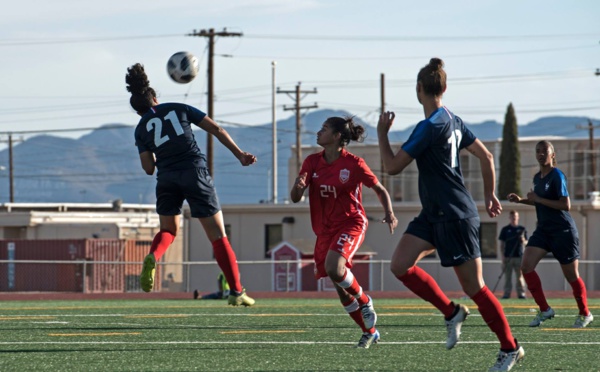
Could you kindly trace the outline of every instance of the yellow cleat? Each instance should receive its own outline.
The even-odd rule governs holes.
[[[140,285],[143,291],[147,292],[151,292],[154,286],[154,280],[156,268],[156,259],[152,253],[147,255],[144,259],[143,264],[142,271],[140,275]]]
[[[228,297],[228,304],[234,306],[238,306],[242,305],[247,307],[255,304],[255,300],[247,295],[245,289],[243,289],[242,292],[236,295],[234,291],[231,291],[229,296]]]

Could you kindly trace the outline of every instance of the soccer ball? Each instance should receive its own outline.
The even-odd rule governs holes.
[[[183,84],[189,83],[197,76],[199,68],[199,63],[197,58],[193,54],[183,51],[173,54],[169,59],[167,65],[167,71],[172,80],[178,83]]]

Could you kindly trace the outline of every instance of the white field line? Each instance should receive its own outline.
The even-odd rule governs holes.
[[[283,317],[287,316],[296,317],[313,317],[317,316],[328,317],[346,317],[349,315],[341,313],[278,313],[234,314],[230,313],[214,314],[215,313],[207,314],[197,313],[193,314],[177,313],[155,313],[133,314],[47,314],[25,315],[11,314],[13,315],[0,315],[0,322],[5,321],[16,320],[16,318],[25,318],[29,317],[34,318],[48,318],[105,317],[145,318],[160,317],[171,317],[175,318],[198,317]],[[378,313],[376,314],[381,317],[404,316],[410,317],[417,316],[443,316],[439,313]],[[513,314],[507,313],[506,317],[534,317],[535,313],[527,314]],[[556,314],[555,317],[566,317],[573,318],[577,315],[571,314]],[[481,317],[480,313],[469,314],[469,317]]]
[[[2,341],[0,345],[44,345],[67,344],[83,345],[85,344],[96,345],[100,344],[111,345],[163,345],[167,344],[174,345],[200,345],[207,344],[214,345],[216,341],[130,341],[34,341],[30,342],[24,341]],[[254,345],[258,344],[269,345],[320,345],[324,344],[333,345],[355,345],[357,342],[323,341],[233,341],[225,341],[219,340],[218,345],[229,344],[245,344]],[[573,342],[551,341],[534,341],[532,342],[525,342],[521,345],[571,345],[575,346],[586,345],[600,345],[600,341],[596,342]],[[401,341],[391,342],[381,341],[377,345],[415,345],[438,344],[445,344],[445,341]],[[497,340],[493,341],[460,341],[460,344],[498,344]]]

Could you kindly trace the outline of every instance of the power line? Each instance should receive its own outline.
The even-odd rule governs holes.
[[[132,128],[135,126],[129,125],[113,124],[115,125],[111,125],[99,127],[84,127],[76,128],[54,129],[36,130],[14,131],[0,131],[0,135],[19,134],[31,134],[46,133],[69,132],[73,132],[93,130],[106,130],[117,129]]]
[[[290,40],[307,41],[351,41],[364,42],[383,41],[388,42],[392,41],[407,42],[440,41],[481,41],[483,42],[492,40],[497,41],[515,41],[548,39],[553,41],[557,39],[579,39],[585,37],[595,38],[600,36],[598,33],[576,33],[574,34],[541,34],[537,35],[533,34],[517,35],[479,35],[475,36],[469,35],[442,36],[438,35],[433,36],[387,35],[295,35],[269,34],[250,34],[245,36],[250,39]],[[0,47],[64,44],[91,43],[111,41],[120,41],[150,39],[173,38],[178,37],[189,36],[189,34],[181,33],[175,34],[139,35],[110,36],[98,37],[66,38],[54,38],[52,39],[42,38],[0,39]]]
[[[269,56],[248,55],[222,54],[221,57],[232,58],[265,59],[292,60],[321,60],[344,61],[348,62],[370,60],[409,60],[426,59],[431,58],[431,55],[413,56],[353,56],[351,59],[346,56],[342,57],[310,56],[281,56],[267,55]],[[543,53],[560,51],[597,48],[597,45],[580,46],[562,47],[538,49],[529,49],[525,50],[488,52],[454,54],[444,54],[444,59],[455,58],[462,58],[507,55]]]
[[[110,41],[126,41],[130,40],[153,39],[181,37],[185,37],[185,34],[173,34],[151,35],[129,36],[102,37],[82,38],[68,38],[46,39],[10,39],[0,40],[0,47],[24,46],[39,45],[71,44],[84,43],[90,43]]]
[[[401,41],[405,42],[440,41],[488,41],[493,40],[497,41],[532,40],[547,39],[551,40],[590,37],[599,37],[600,33],[582,33],[578,34],[542,34],[536,35],[532,34],[520,35],[479,35],[475,36],[469,35],[443,36],[438,35],[432,36],[415,36],[383,35],[329,35],[308,35],[254,34],[247,34],[246,37],[250,39],[296,40],[317,41],[360,41],[364,42],[383,41]]]

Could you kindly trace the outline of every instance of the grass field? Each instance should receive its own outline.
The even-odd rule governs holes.
[[[360,329],[354,324],[335,300],[259,299],[253,308],[234,308],[219,300],[99,300],[77,301],[7,301],[0,306],[0,371],[9,371],[254,371],[347,371],[356,370],[379,371],[486,371],[494,362],[499,345],[470,300],[460,300],[471,308],[471,315],[464,324],[461,342],[451,351],[444,350],[446,334],[442,318],[433,307],[420,300],[375,300],[382,341],[368,350],[353,348],[361,335]],[[524,371],[596,371],[600,369],[600,318],[587,329],[577,330],[571,328],[577,312],[574,299],[549,300],[557,313],[556,318],[545,322],[540,329],[526,326],[535,314],[533,300],[515,300],[502,301],[513,332],[525,349],[525,362],[513,370]],[[590,310],[600,316],[600,299],[590,301]]]

